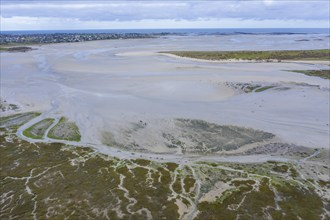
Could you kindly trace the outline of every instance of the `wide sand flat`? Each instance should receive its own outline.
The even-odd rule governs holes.
[[[25,53],[1,53],[1,96],[9,102],[19,104],[24,111],[42,111],[49,117],[59,117],[63,115],[78,124],[82,135],[82,143],[124,145],[135,143],[152,152],[166,152],[181,153],[178,149],[167,148],[162,134],[174,134],[180,131],[174,119],[181,118],[199,119],[222,125],[233,125],[251,128],[274,134],[278,141],[315,148],[329,148],[329,81],[283,70],[300,70],[329,68],[321,63],[312,64],[302,63],[216,63],[170,57],[156,52],[170,50],[227,50],[258,49],[263,50],[275,48],[280,49],[316,49],[329,47],[327,41],[319,41],[295,42],[302,37],[298,36],[266,36],[259,41],[251,36],[245,37],[214,36],[192,37],[171,37],[156,39],[118,40],[48,45],[41,46],[36,50]],[[265,86],[276,85],[276,87],[262,92],[245,93],[231,85],[243,83],[256,84]],[[273,44],[266,44],[267,40],[272,40]]]

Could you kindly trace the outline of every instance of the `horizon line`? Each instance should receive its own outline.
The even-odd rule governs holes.
[[[118,28],[113,29],[111,28],[91,29],[14,29],[0,30],[0,32],[11,31],[60,31],[83,30],[197,30],[202,29],[206,30],[219,29],[329,29],[326,27],[302,27],[304,28],[298,27],[299,28],[292,27],[294,28],[288,27],[276,27],[266,28],[250,27],[246,28],[235,27],[231,28],[124,28],[116,29]]]

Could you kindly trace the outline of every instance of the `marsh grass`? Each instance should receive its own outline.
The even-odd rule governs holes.
[[[29,112],[25,113],[21,113],[8,116],[4,117],[0,117],[0,127],[13,127],[17,128],[22,125],[26,123],[34,118],[39,116],[42,113],[32,112]]]
[[[268,61],[275,60],[279,61],[282,60],[323,60],[328,61],[330,58],[330,49],[323,49],[321,50],[292,50],[270,51],[172,51],[160,52],[163,53],[167,53],[183,57],[187,57],[192,58],[208,60],[226,60],[230,59],[241,60],[264,60]]]
[[[54,121],[55,120],[51,118],[47,118],[35,124],[23,131],[23,135],[29,138],[36,139],[42,139],[46,131],[49,127]]]
[[[33,50],[33,48],[25,46],[17,46],[15,47],[0,47],[0,52],[25,52]]]
[[[276,87],[274,86],[266,86],[259,88],[254,91],[256,92],[262,92],[269,89]]]
[[[68,120],[67,118],[63,117],[62,117],[56,125],[50,130],[48,134],[47,134],[49,138],[62,140],[75,141],[80,141],[81,139],[81,137],[78,126],[73,122],[69,121]]]
[[[326,79],[330,79],[330,69],[326,70],[293,70],[290,72],[302,73],[309,76],[313,76],[320,77]]]

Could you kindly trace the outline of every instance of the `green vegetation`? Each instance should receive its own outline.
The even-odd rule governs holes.
[[[101,154],[89,148],[71,146],[58,143],[30,143],[16,137],[15,126],[6,126],[0,129],[0,208],[0,216],[4,219],[87,219],[185,219],[178,214],[178,200],[187,206],[186,214],[193,209],[192,204],[195,200],[198,211],[196,219],[312,219],[322,219],[322,214],[327,220],[329,211],[329,200],[321,194],[327,195],[329,188],[329,181],[321,179],[315,174],[308,174],[316,170],[324,177],[329,168],[322,163],[315,163],[312,167],[304,166],[300,164],[272,161],[264,163],[251,163],[247,164],[222,162],[212,162],[188,163],[184,166],[171,162],[158,162],[145,159],[120,159]],[[39,138],[52,119],[45,119],[30,127],[29,132]],[[35,113],[25,113],[4,118],[6,123],[21,117]],[[209,129],[209,125],[195,122],[194,127]]]
[[[182,194],[182,190],[181,177],[179,176],[177,176],[176,180],[173,185],[173,187],[172,185],[174,191],[178,194]]]
[[[309,76],[315,76],[320,77],[326,79],[330,79],[330,69],[326,70],[293,70],[290,72],[302,73]]]
[[[234,126],[219,125],[214,123],[210,123],[206,121],[202,120],[188,119],[177,119],[176,124],[180,127],[183,132],[182,138],[189,139],[195,146],[188,149],[187,147],[186,151],[196,152],[203,153],[209,153],[218,152],[223,150],[228,151],[237,149],[242,146],[253,143],[259,142],[273,138],[274,136],[273,134],[257,130],[242,127]]]
[[[47,129],[53,124],[54,120],[55,119],[49,118],[47,118],[35,124],[23,131],[23,135],[30,138],[37,139],[42,139]]]
[[[18,47],[0,47],[0,52],[26,52],[34,49],[30,48],[32,47],[20,46]]]
[[[218,167],[202,165],[208,163],[203,163],[197,169],[201,176],[202,184],[201,188],[202,194],[210,192],[217,183],[223,183],[227,182],[231,187],[218,196],[213,200],[200,202],[198,206],[199,213],[196,219],[237,219],[238,217],[242,219],[266,219],[270,217],[273,219],[320,219],[320,215],[324,214],[324,209],[328,210],[327,200],[321,198],[311,186],[303,181],[299,176],[295,176],[295,182],[291,179],[281,175],[289,171],[289,167],[294,166],[288,163],[270,162],[271,163],[254,164],[219,163]],[[268,173],[270,169],[279,171],[280,175]],[[226,169],[228,166],[235,170],[230,171]],[[241,172],[242,168],[246,173]]]
[[[170,162],[166,163],[166,166],[169,171],[176,171],[174,170],[178,168],[178,164]]]
[[[62,140],[75,141],[80,141],[81,137],[79,130],[79,129],[75,123],[73,122],[68,121],[68,119],[64,117],[62,117],[56,125],[51,129],[47,135],[49,138]]]
[[[135,159],[137,160],[133,160],[131,161],[141,166],[146,166],[150,165],[150,161],[149,160],[141,159]]]
[[[192,177],[194,176],[187,176],[184,180],[184,188],[186,193],[189,193],[194,186],[195,186],[195,182],[196,182],[194,178]]]
[[[289,168],[287,167],[289,166],[282,164],[284,165],[275,165],[272,169],[273,171],[283,173],[287,173]]]
[[[265,86],[260,88],[259,88],[254,91],[256,92],[260,92],[276,87],[274,86]]]
[[[268,179],[261,180],[257,190],[253,190],[253,181],[235,181],[236,188],[233,190],[229,190],[224,193],[224,196],[218,199],[214,202],[203,202],[198,205],[199,213],[196,219],[237,219],[238,214],[242,219],[265,219],[265,215],[269,214],[270,208],[275,209],[274,194],[269,188],[268,183]]]
[[[40,113],[34,112],[27,112],[29,113],[24,113],[16,114],[4,117],[0,117],[0,127],[8,127],[17,128],[22,125],[26,123],[36,117],[40,115]]]
[[[140,167],[132,168],[128,168],[126,165],[120,168],[122,169],[118,169],[119,174],[125,177],[122,184],[124,188],[128,190],[129,197],[133,198],[137,201],[131,205],[122,206],[122,209],[126,209],[127,211],[134,212],[131,216],[132,219],[144,219],[142,214],[142,216],[137,213],[140,209],[147,208],[151,213],[153,219],[178,219],[178,208],[175,204],[173,200],[168,199],[171,193],[169,187],[171,180],[170,172],[163,169],[160,169],[151,171],[151,176],[154,176],[152,184],[151,184],[146,181],[148,169]],[[160,180],[157,178],[160,174],[162,177]]]
[[[0,191],[2,198],[0,215],[5,219],[15,218],[20,219],[33,219],[34,215],[38,219],[63,219],[67,217],[71,219],[86,219],[86,215],[94,219],[147,219],[149,213],[153,219],[179,219],[178,208],[173,199],[169,199],[171,195],[170,185],[172,181],[171,172],[164,168],[166,164],[157,164],[158,168],[142,167],[134,167],[134,163],[128,160],[120,160],[99,154],[88,148],[75,147],[57,143],[50,144],[26,142],[15,137],[14,131],[0,129],[0,154],[1,158]],[[152,179],[147,178],[149,171]],[[13,141],[8,142],[9,138]]]
[[[187,57],[192,58],[210,60],[226,60],[230,59],[245,60],[323,60],[328,61],[330,58],[330,49],[324,49],[322,50],[293,50],[271,51],[174,51],[160,52],[163,53],[168,53],[183,57]]]
[[[298,188],[298,187],[289,183],[278,185],[273,185],[283,199],[279,201],[279,205],[282,209],[275,215],[284,218],[284,216],[289,219],[319,219],[322,212],[322,205],[323,207],[322,201],[316,193],[310,190],[302,188]]]
[[[7,52],[9,48],[5,47],[0,47],[0,52]]]

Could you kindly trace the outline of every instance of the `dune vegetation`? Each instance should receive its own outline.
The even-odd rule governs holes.
[[[269,60],[267,61],[274,60],[278,61],[283,60],[323,60],[328,61],[330,58],[330,49],[324,49],[322,50],[292,50],[270,51],[174,51],[160,52],[163,53],[167,53],[175,55],[182,57],[186,57],[199,59],[210,60],[226,60],[230,59],[243,60]]]

